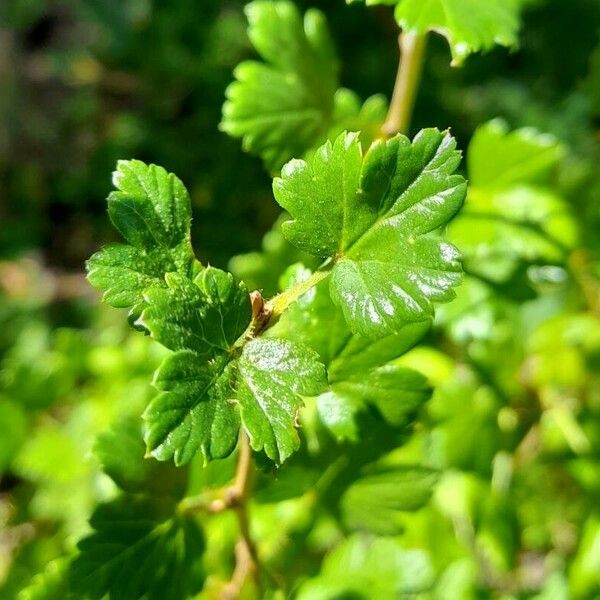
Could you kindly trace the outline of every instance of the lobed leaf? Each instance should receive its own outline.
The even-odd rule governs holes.
[[[165,505],[150,498],[124,494],[108,504],[99,505],[89,522],[94,532],[77,545],[80,553],[71,566],[71,584],[76,596],[99,600],[107,595],[113,598],[146,598],[150,600],[178,600],[189,597],[199,590],[202,581],[194,565],[204,548],[201,532],[195,522],[184,516],[175,515],[174,505]]]
[[[239,360],[239,368],[240,378],[238,390],[238,397],[242,419],[249,436],[252,447],[256,450],[264,450],[268,457],[279,462],[285,461],[299,446],[299,440],[296,428],[299,410],[303,405],[302,397],[315,395],[321,392],[327,383],[325,369],[318,356],[313,350],[285,340],[257,338],[249,342],[244,348]]]
[[[395,333],[406,323],[429,320],[433,314],[433,302],[450,301],[454,296],[452,289],[460,280],[461,267],[456,249],[437,237],[426,235],[449,222],[462,205],[466,191],[465,179],[454,173],[461,159],[452,136],[429,128],[419,133],[412,142],[402,135],[375,143],[363,158],[357,134],[344,134],[322,146],[309,161],[293,160],[286,164],[280,178],[275,179],[273,186],[276,199],[293,219],[283,224],[283,234],[300,249],[322,258],[328,258],[333,264],[330,285],[331,297],[341,308],[352,331],[365,336],[378,337]]]
[[[488,51],[496,44],[513,48],[518,45],[518,33],[520,26],[520,12],[523,0],[445,0],[366,0],[367,5],[385,4],[396,5],[396,19],[403,30],[414,31],[422,34],[430,31],[434,31],[446,37],[450,46],[454,65],[460,65],[469,54],[480,51]],[[350,3],[363,0],[346,0]]]
[[[234,402],[235,368],[224,355],[207,362],[201,356],[189,350],[183,350],[173,354],[166,359],[156,373],[154,383],[161,392],[149,405],[144,414],[146,425],[145,441],[149,452],[160,461],[174,458],[176,465],[187,464],[199,450],[207,460],[228,456],[233,450],[237,441],[240,422],[239,413]]]
[[[399,466],[394,468],[369,474],[357,480],[348,487],[341,498],[340,507],[345,524],[352,529],[361,529],[383,535],[394,535],[402,530],[402,513],[419,509],[429,501],[439,474],[434,470],[418,466]]]
[[[221,129],[234,137],[243,138],[244,149],[262,157],[268,169],[276,172],[289,157],[302,155],[327,132],[334,105],[334,96],[338,83],[338,63],[323,14],[317,10],[309,10],[303,19],[294,4],[285,0],[278,2],[258,0],[246,6],[246,13],[250,24],[248,36],[264,62],[248,61],[241,63],[234,72],[236,80],[227,90]]]
[[[118,189],[109,195],[108,202],[110,219],[130,245],[116,244],[110,245],[93,255],[87,262],[88,279],[94,287],[104,290],[103,299],[113,307],[131,309],[130,318],[133,322],[138,318],[143,308],[143,292],[151,286],[164,286],[164,275],[168,272],[177,272],[190,278],[200,269],[192,250],[190,234],[191,210],[189,195],[180,180],[174,175],[155,165],[147,165],[137,160],[119,162],[113,177],[114,186]]]
[[[403,425],[431,395],[431,389],[424,377],[415,371],[397,364],[396,360],[417,343],[429,329],[429,322],[405,325],[399,333],[376,340],[352,334],[345,321],[341,310],[334,305],[324,282],[302,296],[283,316],[273,333],[302,343],[315,349],[327,367],[329,385],[328,390],[317,397],[317,410],[321,419],[337,438],[357,440],[356,414],[371,406],[375,407],[381,416],[392,425]],[[296,274],[296,281],[311,275],[308,270]]]
[[[469,171],[473,184],[470,188],[464,210],[450,225],[448,233],[450,240],[460,248],[464,255],[467,270],[496,282],[506,281],[512,277],[520,263],[562,263],[576,243],[578,235],[577,227],[564,200],[546,187],[550,174],[564,152],[557,139],[528,128],[510,132],[502,121],[492,121],[477,130],[469,147],[468,156]]]
[[[319,393],[326,384],[325,371],[315,352],[290,342],[257,338],[246,344],[237,360],[222,354],[206,364],[198,354],[188,350],[182,350],[167,358],[156,374],[155,385],[164,392],[150,403],[144,415],[147,425],[146,442],[151,454],[162,461],[173,457],[178,465],[188,463],[199,449],[207,459],[226,457],[236,445],[241,420],[255,450],[264,449],[268,457],[282,463],[298,448],[299,440],[296,428],[297,414],[303,404],[301,396]]]

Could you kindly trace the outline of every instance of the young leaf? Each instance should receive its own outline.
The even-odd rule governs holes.
[[[467,185],[460,175],[453,174],[461,160],[452,136],[430,128],[418,134],[412,142],[402,135],[374,144],[363,159],[357,134],[341,134],[332,145],[329,141],[317,151],[310,161],[294,160],[286,164],[273,186],[276,199],[293,219],[283,224],[283,234],[300,249],[333,262],[330,285],[331,297],[341,308],[352,331],[365,336],[380,337],[398,332],[405,323],[429,320],[433,313],[432,301],[450,301],[454,295],[452,287],[460,281],[461,268],[456,249],[436,237],[426,235],[448,222],[462,206]]]
[[[193,282],[180,274],[170,273],[165,276],[166,286],[148,289],[144,295],[147,307],[142,314],[140,321],[143,325],[158,342],[174,351],[186,349],[193,351],[200,357],[209,359],[217,354],[229,352],[235,342],[246,331],[251,319],[251,310],[249,294],[243,283],[234,281],[232,275],[211,267],[206,267]]]
[[[320,393],[326,385],[326,376],[325,369],[314,351],[285,340],[256,338],[245,346],[239,360],[239,368],[240,378],[238,390],[238,397],[242,419],[250,438],[252,447],[256,450],[263,449],[269,458],[279,462],[285,461],[300,445],[296,427],[298,411],[303,405],[302,396],[311,396]]]
[[[333,109],[333,101],[338,82],[338,64],[323,14],[316,10],[309,10],[303,19],[294,4],[285,0],[277,2],[258,0],[247,5],[246,12],[250,25],[248,34],[254,46],[265,62],[247,61],[240,64],[234,72],[236,79],[227,90],[227,101],[223,108],[222,130],[235,137],[243,138],[244,149],[262,157],[269,171],[277,171],[291,156],[300,156],[327,132]]]
[[[396,19],[403,30],[414,31],[422,34],[428,31],[435,31],[446,37],[450,45],[454,65],[460,65],[470,53],[490,50],[495,44],[515,48],[518,43],[519,19],[520,11],[523,0],[443,0],[366,0],[367,5],[383,4],[396,5]],[[350,3],[362,0],[346,0]]]
[[[90,523],[94,532],[78,544],[79,556],[74,560],[71,570],[71,584],[77,597],[99,600],[108,595],[112,598],[146,598],[150,600],[178,600],[189,597],[199,590],[202,582],[195,566],[204,549],[201,533],[194,521],[184,516],[175,515],[175,507],[169,503],[165,505],[150,498],[124,494],[108,504],[100,505],[92,516]]]
[[[136,320],[143,307],[143,291],[152,286],[164,286],[164,275],[168,272],[177,272],[190,278],[199,268],[192,249],[190,235],[191,211],[189,195],[180,180],[174,175],[155,165],[147,165],[137,160],[119,161],[112,180],[117,190],[110,194],[108,199],[110,220],[129,243],[109,245],[92,256],[87,263],[88,279],[94,287],[104,290],[104,300],[112,306],[131,309],[130,320]]]

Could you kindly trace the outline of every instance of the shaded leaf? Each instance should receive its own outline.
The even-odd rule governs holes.
[[[203,551],[202,535],[196,524],[185,516],[175,516],[175,507],[170,504],[162,504],[152,499],[125,494],[110,503],[98,506],[90,521],[93,533],[78,544],[79,556],[74,560],[71,570],[71,584],[75,593],[82,597],[99,600],[107,594],[112,598],[146,598],[150,600],[180,600],[198,592],[202,582],[195,566]]]
[[[370,536],[355,534],[342,542],[325,557],[320,574],[304,583],[297,596],[299,600],[330,600],[334,598],[347,598],[366,600],[373,598],[408,598],[431,589],[434,581],[433,567],[427,553],[420,550],[406,549],[398,540],[391,538],[379,538]]]
[[[110,477],[121,490],[132,493],[141,492],[157,497],[165,496],[180,497],[185,493],[187,481],[187,472],[183,470],[161,463],[150,457],[145,457],[145,446],[143,440],[141,421],[136,417],[131,417],[118,422],[109,430],[99,435],[94,446],[94,452],[100,463],[103,471]]]
[[[246,5],[246,12],[250,24],[248,36],[264,62],[248,61],[241,63],[234,71],[236,81],[227,88],[227,101],[223,108],[222,130],[235,137],[242,138],[245,149],[262,157],[268,169],[276,172],[285,161],[294,156],[300,156],[327,132],[334,105],[334,95],[338,82],[338,64],[324,17],[320,10],[308,10],[303,20],[295,5],[287,1],[274,2],[259,0]]]
[[[399,466],[395,468],[369,474],[360,478],[348,487],[341,498],[340,507],[345,524],[352,529],[364,529],[376,534],[391,535],[401,532],[402,527],[402,512],[414,511],[425,505],[431,497],[438,475],[434,470],[417,466]]]
[[[48,563],[42,572],[34,576],[32,580],[28,586],[20,591],[17,600],[70,600],[75,598],[70,591],[69,579],[68,575],[70,559],[66,557],[62,557]]]

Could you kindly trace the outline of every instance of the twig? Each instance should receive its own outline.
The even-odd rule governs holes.
[[[236,546],[236,565],[232,579],[221,593],[221,600],[232,600],[238,597],[242,587],[249,576],[253,576],[257,589],[260,589],[260,565],[257,550],[250,532],[250,524],[247,504],[251,482],[251,475],[252,465],[250,444],[247,434],[242,430],[240,434],[238,462],[234,482],[226,491],[224,499],[226,505],[234,510],[238,521],[240,539]]]
[[[408,131],[421,76],[426,45],[426,35],[412,32],[404,32],[399,35],[398,40],[400,51],[400,56],[397,75],[387,117],[382,127],[382,133],[387,136],[391,136],[399,132],[404,133]]]
[[[274,325],[283,313],[293,302],[297,301],[300,297],[327,277],[330,273],[333,262],[323,267],[316,271],[307,279],[299,283],[275,296],[268,301],[265,306],[268,316],[268,326]]]
[[[248,503],[252,477],[252,463],[250,443],[247,434],[242,430],[240,434],[238,458],[235,476],[232,484],[211,495],[203,494],[183,499],[179,505],[179,512],[199,512],[216,513],[228,510],[234,511],[237,517],[240,537],[236,545],[236,566],[231,580],[220,593],[220,600],[231,600],[238,597],[243,585],[249,576],[254,577],[256,587],[260,590],[260,573],[261,569],[256,546],[251,536]]]
[[[235,552],[236,564],[232,578],[222,589],[219,596],[221,600],[237,600],[240,596],[243,587],[249,576],[255,576],[256,572],[256,565],[248,552],[247,547],[243,542],[239,541],[236,545]]]

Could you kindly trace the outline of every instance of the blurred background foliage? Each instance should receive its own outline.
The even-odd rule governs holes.
[[[320,562],[340,536],[330,518],[313,514],[304,496],[290,506],[258,505],[259,543],[275,570],[295,555],[315,559],[297,570],[314,577],[300,589],[300,598],[321,598],[352,555],[357,576],[353,597],[393,597],[398,588],[436,598],[598,598],[600,593],[600,235],[600,4],[595,0],[530,0],[524,11],[520,50],[501,49],[470,57],[461,69],[450,68],[447,43],[432,35],[411,130],[427,126],[450,127],[468,156],[463,166],[473,184],[468,209],[449,230],[467,257],[469,273],[456,301],[442,309],[426,344],[400,359],[423,373],[437,388],[411,439],[393,458],[400,463],[424,462],[445,472],[428,506],[401,518],[402,536],[372,540],[350,535]],[[0,598],[12,599],[48,561],[64,556],[87,529],[87,518],[98,502],[114,495],[114,485],[101,471],[92,450],[96,436],[118,418],[139,415],[151,394],[150,377],[162,354],[158,347],[127,332],[121,315],[101,307],[82,277],[84,259],[114,235],[104,209],[111,173],[118,158],[135,158],[162,165],[185,181],[192,197],[198,258],[224,268],[232,256],[263,248],[265,253],[235,258],[231,266],[253,285],[273,292],[286,265],[299,259],[271,226],[279,216],[262,163],[218,130],[225,90],[236,64],[254,54],[247,39],[242,0],[6,0],[0,3],[0,572]],[[342,62],[341,82],[364,99],[379,92],[390,96],[397,62],[397,28],[388,7],[346,6],[342,0],[297,0],[302,10],[314,5],[326,13]],[[498,214],[518,205],[538,228],[526,239],[493,223],[470,222],[481,198],[493,198]],[[227,577],[232,525],[223,515],[211,527],[209,567]],[[506,156],[547,157],[531,171],[497,183],[502,170],[488,154],[504,140]],[[390,556],[396,563],[389,589],[372,587],[388,580]],[[546,233],[559,231],[559,246],[548,245]],[[268,528],[273,521],[283,528],[287,541]],[[196,464],[197,478],[211,478]],[[21,598],[36,598],[34,586]],[[535,127],[512,137],[509,131]]]

